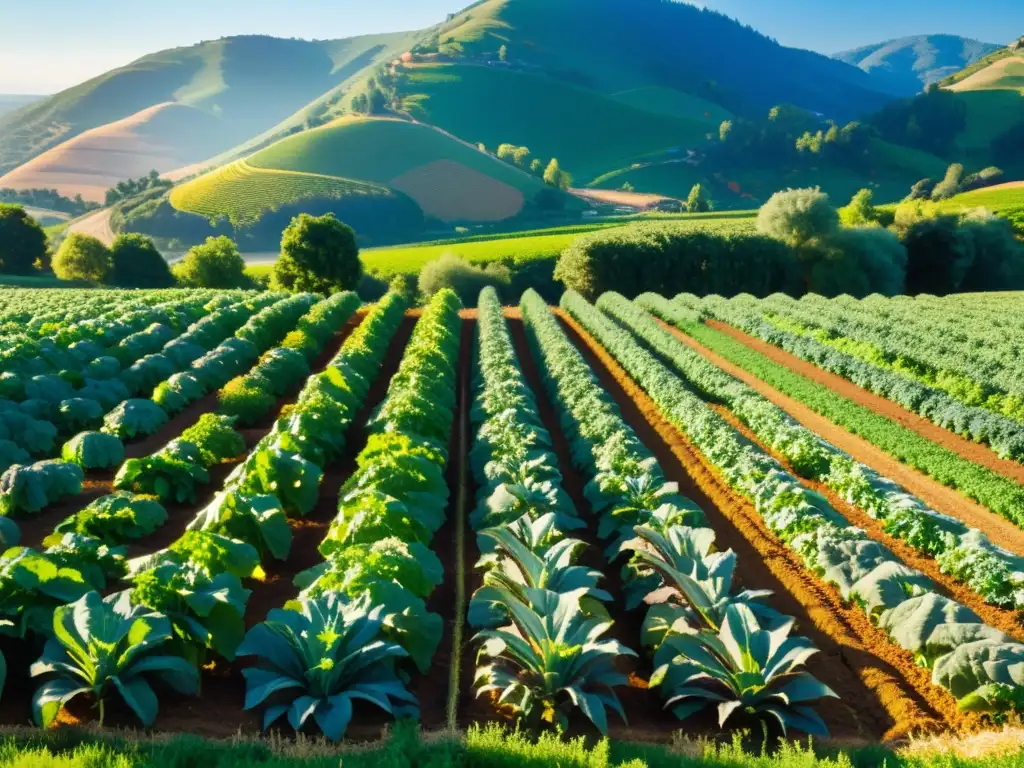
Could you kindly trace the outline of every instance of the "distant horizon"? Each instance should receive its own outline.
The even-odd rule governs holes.
[[[85,5],[73,0],[53,0],[44,6],[21,4],[5,11],[5,24],[0,30],[0,95],[43,96],[55,94],[157,51],[195,45],[203,41],[247,35],[266,35],[283,38],[334,39],[428,28],[468,4],[468,0],[377,0],[371,6],[355,0],[293,0],[288,5],[254,6],[241,0],[220,0],[213,6],[199,0],[185,0],[142,8],[128,0],[101,0]],[[1003,46],[1024,32],[1024,4],[1013,0],[981,0],[988,9],[980,15],[957,0],[862,0],[853,7],[836,5],[824,11],[820,0],[709,0],[694,3],[726,14],[789,47],[811,50],[827,56],[893,39],[932,34],[960,36]],[[948,31],[924,32],[921,27],[941,26]]]

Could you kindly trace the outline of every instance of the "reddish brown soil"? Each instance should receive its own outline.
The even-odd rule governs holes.
[[[823,584],[763,523],[750,502],[734,493],[686,438],[662,417],[657,407],[600,345],[563,313],[558,313],[568,331],[643,442],[654,452],[670,480],[679,482],[681,491],[702,506],[718,536],[718,546],[737,551],[739,580],[747,586],[774,589],[773,606],[797,619],[800,629],[822,652],[809,662],[809,670],[833,688],[840,696],[839,702],[825,702],[820,711],[838,735],[852,729],[864,737],[900,738],[914,732],[973,727],[975,721],[958,712],[952,696],[932,685],[927,671],[915,665],[912,656],[895,646],[859,609],[844,604],[835,588]],[[838,704],[845,712],[830,710]]]
[[[681,340],[727,373],[742,381],[801,423],[856,459],[891,479],[938,511],[961,520],[969,526],[982,530],[996,544],[1019,555],[1024,555],[1024,533],[1011,522],[999,516],[955,490],[906,465],[867,441],[845,430],[798,401],[780,392],[678,330],[662,324]],[[860,399],[849,397],[876,410],[888,418],[899,421],[897,411],[922,421],[893,403],[874,396],[841,379],[809,366],[816,375],[810,376],[795,365],[809,365],[789,355],[794,362],[794,370],[822,383],[845,397],[850,396],[839,388],[840,382],[860,392]],[[921,434],[956,452],[960,452],[952,446],[958,441],[992,455],[989,449],[973,444],[927,422],[939,435]],[[747,336],[751,346],[764,353],[788,354]],[[877,400],[883,407],[877,408],[867,400],[868,396]]]
[[[998,608],[987,603],[974,591],[941,572],[934,558],[918,552],[908,545],[886,533],[880,521],[875,520],[861,510],[849,504],[824,483],[802,478],[803,484],[826,497],[835,510],[841,514],[853,525],[866,531],[867,535],[887,548],[905,564],[920,571],[934,581],[941,593],[971,608],[987,624],[1024,642],[1024,629],[1018,612]],[[774,457],[794,476],[800,477],[785,458],[759,441],[752,431],[732,412],[725,406],[714,404],[713,408],[746,438]]]

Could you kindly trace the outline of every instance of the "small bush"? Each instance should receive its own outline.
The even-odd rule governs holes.
[[[245,274],[245,264],[234,241],[225,236],[208,238],[204,244],[191,248],[183,260],[174,266],[173,273],[177,280],[184,285],[190,287],[229,289],[251,287],[251,282]]]
[[[152,240],[142,235],[131,233],[119,235],[115,240],[110,250],[112,269],[109,281],[111,285],[129,288],[164,288],[173,286],[174,279],[169,266],[157,249]]]
[[[106,280],[112,268],[110,251],[97,238],[79,233],[71,233],[64,240],[52,261],[53,272],[59,278],[65,280],[83,280],[100,283]]]
[[[452,254],[445,254],[438,259],[425,265],[420,273],[418,285],[420,293],[427,300],[442,290],[451,289],[459,296],[464,306],[474,306],[481,290],[487,287],[495,287],[500,291],[509,285],[511,276],[507,268],[500,264],[493,263],[484,268],[471,264]]]

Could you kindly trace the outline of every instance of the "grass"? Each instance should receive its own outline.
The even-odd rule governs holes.
[[[836,424],[861,437],[902,462],[932,477],[939,482],[958,491],[1018,525],[1024,527],[1024,489],[1009,479],[965,459],[911,430],[894,423],[884,416],[832,392],[829,388],[772,361],[766,356],[724,333],[702,324],[684,323],[679,328],[705,346],[779,391],[795,399]]]
[[[993,187],[966,192],[939,203],[939,207],[946,210],[959,210],[968,208],[984,207],[994,212],[1000,212],[1019,209],[1024,209],[1024,183],[1016,186],[1000,185]]]
[[[405,121],[380,119],[344,118],[326,126],[282,140],[249,158],[250,165],[259,168],[321,174],[388,185],[398,176],[440,159],[452,160],[510,185],[531,196],[543,187],[543,182],[430,127]]]
[[[90,287],[93,285],[85,281],[71,280],[63,280],[51,275],[0,275],[0,287],[37,288],[75,288]]]
[[[609,97],[540,75],[479,65],[443,65],[417,67],[410,72],[402,93],[409,97],[409,110],[416,119],[432,123],[469,141],[482,142],[493,152],[502,142],[525,146],[545,161],[555,155],[580,185],[610,170],[630,164],[637,157],[678,147],[696,148],[706,143],[707,122],[651,113]]]
[[[176,209],[204,216],[209,219],[227,217],[235,227],[255,223],[267,210],[275,210],[305,199],[336,199],[355,196],[392,196],[392,192],[383,186],[317,174],[256,168],[245,161],[237,161],[175,188],[170,195],[170,202]]]
[[[990,146],[993,141],[1024,120],[1024,95],[1018,92],[1003,90],[980,90],[961,92],[956,95],[966,106],[966,128],[957,136],[957,147],[964,155],[969,164],[979,166],[988,162],[990,158]]]
[[[654,114],[691,120],[707,124],[707,130],[718,132],[721,122],[732,119],[733,114],[720,105],[697,96],[667,88],[655,86],[648,86],[620,92],[612,95],[615,100],[628,105]]]
[[[1022,764],[1021,732],[1012,730],[963,738],[914,742],[898,749],[877,745],[858,746],[781,744],[770,752],[746,745],[738,735],[731,743],[715,744],[688,739],[680,731],[670,745],[648,745],[612,740],[562,739],[550,733],[536,738],[519,731],[511,732],[494,725],[470,728],[466,733],[421,734],[412,723],[397,723],[384,740],[365,745],[344,744],[336,746],[302,737],[294,742],[280,739],[213,742],[196,737],[146,738],[98,734],[67,729],[44,731],[21,730],[0,739],[0,768],[231,768],[575,768],[878,768],[1011,768]]]

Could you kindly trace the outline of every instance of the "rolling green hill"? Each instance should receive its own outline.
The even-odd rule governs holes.
[[[542,75],[474,64],[437,64],[412,67],[402,88],[405,108],[415,119],[434,124],[470,142],[482,142],[492,150],[506,142],[526,147],[545,162],[556,155],[564,168],[573,173],[578,183],[586,183],[605,172],[652,153],[660,153],[673,148],[699,148],[707,142],[708,122],[647,112],[619,101]]]
[[[482,0],[456,16],[438,31],[437,42],[441,54],[456,48],[472,58],[495,58],[500,46],[505,45],[508,65],[534,70],[575,85],[607,95],[654,86],[697,95],[737,113],[761,114],[775,104],[786,102],[845,121],[882,105],[887,99],[870,76],[849,64],[806,51],[787,48],[724,15],[689,4],[642,0]]]
[[[922,91],[927,85],[955,74],[986,56],[999,50],[1001,46],[958,36],[941,34],[906,37],[866,46],[835,54],[835,58],[858,67],[873,76],[876,81],[892,93],[903,96],[911,96]]]
[[[15,95],[9,95],[4,94],[0,96],[0,116],[12,111],[19,109],[44,98],[43,96],[14,94]]]
[[[224,150],[267,130],[378,60],[395,55],[395,48],[407,42],[407,34],[399,34],[314,42],[258,36],[232,37],[152,54],[53,96],[0,116],[0,172],[11,169],[82,132],[124,119],[157,104],[171,102],[192,106],[217,117],[220,127],[219,145]],[[179,138],[184,148],[189,144],[190,132],[183,132]]]

